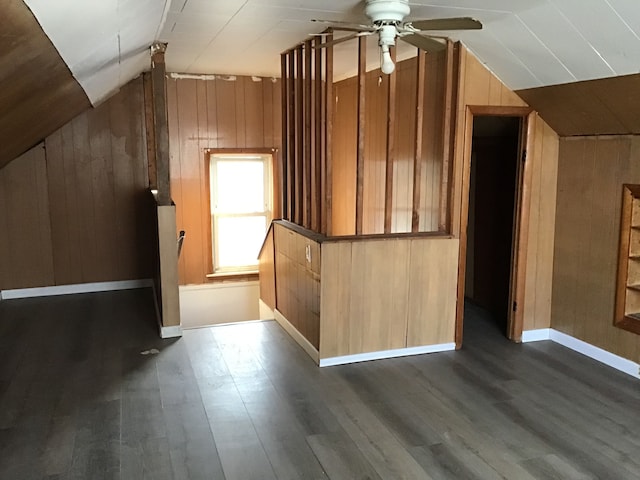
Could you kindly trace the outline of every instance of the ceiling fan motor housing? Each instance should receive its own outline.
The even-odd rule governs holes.
[[[365,13],[371,20],[375,24],[393,24],[402,23],[404,19],[410,12],[410,8],[407,0],[366,0]]]

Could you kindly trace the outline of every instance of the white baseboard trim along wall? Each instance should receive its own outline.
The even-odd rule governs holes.
[[[549,328],[535,330],[523,331],[522,340],[523,343],[544,340],[551,340],[584,355],[634,377],[640,379],[640,364],[624,358],[554,329]]]
[[[142,279],[140,280],[131,280],[121,281],[101,282],[65,285],[17,289],[6,290],[0,291],[0,299],[4,300],[26,298],[63,295],[85,293],[91,293],[152,287],[154,282],[150,279]]]
[[[435,353],[455,350],[455,343],[447,343],[434,345],[396,349],[366,353],[349,355],[320,359],[319,364],[320,367],[340,365],[374,360],[393,358],[431,353]]]

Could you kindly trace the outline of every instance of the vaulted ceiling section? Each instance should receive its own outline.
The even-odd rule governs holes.
[[[48,135],[90,106],[90,102],[82,88],[72,75],[69,69],[26,5],[22,0],[3,0],[0,20],[0,168],[39,142]]]

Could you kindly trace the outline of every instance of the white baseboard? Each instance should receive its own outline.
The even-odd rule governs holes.
[[[274,312],[275,319],[290,336],[310,355],[313,360],[317,363],[319,362],[319,352],[277,309]]]
[[[178,326],[160,326],[160,336],[162,339],[175,338],[182,337],[182,330],[181,326],[177,325]]]
[[[412,347],[397,349],[342,356],[320,359],[319,364],[320,367],[340,365],[359,362],[408,356],[449,351],[455,350],[455,343],[446,343],[427,346]]]
[[[555,342],[598,361],[620,371],[636,378],[640,379],[640,364],[624,358],[571,336],[550,328],[550,339]]]
[[[542,328],[544,329],[528,330],[522,332],[522,343],[535,342],[535,341],[550,340],[551,338],[551,328]]]
[[[19,289],[4,290],[0,292],[0,298],[4,300],[26,298],[86,293],[91,293],[111,291],[132,289],[152,287],[154,282],[150,279],[143,279],[139,280],[133,280],[76,284],[55,286],[40,287]]]

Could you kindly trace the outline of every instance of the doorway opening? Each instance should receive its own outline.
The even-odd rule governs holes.
[[[469,200],[468,209],[465,288],[465,331],[478,328],[499,330],[503,335],[511,338],[514,305],[517,301],[515,293],[515,276],[517,260],[521,185],[521,160],[524,149],[523,140],[524,117],[515,116],[487,115],[474,115],[469,176]]]

